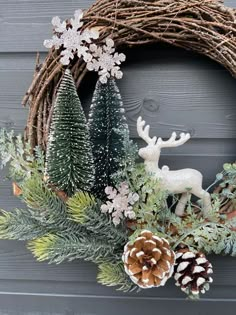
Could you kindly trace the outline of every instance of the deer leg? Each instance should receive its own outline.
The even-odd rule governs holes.
[[[175,210],[175,214],[178,216],[180,216],[180,217],[184,215],[184,211],[188,200],[188,193],[182,193],[180,200],[179,200]]]
[[[208,213],[212,210],[211,199],[211,198],[210,194],[206,191],[202,189],[199,191],[193,191],[192,193],[196,196],[202,200],[203,208],[203,213],[204,217],[207,217]]]

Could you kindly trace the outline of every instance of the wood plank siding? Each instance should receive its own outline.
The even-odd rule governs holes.
[[[205,188],[214,180],[215,174],[221,170],[223,163],[235,161],[236,154],[236,82],[226,70],[211,60],[191,52],[160,45],[127,50],[127,61],[122,68],[124,72],[124,78],[118,82],[122,94],[132,138],[142,144],[137,138],[135,122],[138,116],[142,115],[151,126],[151,134],[167,138],[173,130],[191,132],[192,139],[182,147],[163,150],[160,162],[173,168],[193,167],[203,172]],[[96,269],[94,265],[78,261],[56,265],[35,262],[31,255],[25,248],[23,242],[9,241],[0,241],[0,314],[26,315],[31,314],[43,314],[116,315],[121,314],[139,315],[148,313],[168,315],[173,313],[177,315],[198,314],[236,314],[236,260],[230,257],[210,257],[215,267],[214,282],[210,291],[197,303],[186,301],[184,296],[171,280],[164,288],[129,294],[124,294],[112,288],[102,287],[96,283]],[[46,56],[46,51],[42,44],[43,40],[51,37],[51,17],[57,15],[63,18],[72,16],[75,9],[89,7],[93,0],[0,0],[0,126],[22,132],[25,126],[28,108],[22,108],[21,99],[32,79],[36,52],[39,51],[42,59]],[[23,206],[12,194],[11,184],[5,177],[7,172],[3,170],[0,174],[0,208],[8,210]],[[86,112],[88,111],[95,80],[93,75],[88,75],[79,93]],[[227,0],[226,4],[236,7],[236,0]]]

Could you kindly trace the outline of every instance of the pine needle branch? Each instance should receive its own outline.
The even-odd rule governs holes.
[[[98,200],[95,200],[92,196],[87,193],[79,192],[69,199],[67,203],[69,211],[72,219],[81,224],[89,231],[93,233],[95,238],[97,237],[102,238],[107,242],[113,244],[119,244],[120,247],[124,246],[128,239],[127,230],[125,226],[121,224],[117,227],[115,227],[111,219],[111,217],[101,212],[100,208],[102,203]]]
[[[80,232],[81,228],[80,225],[73,221],[68,218],[68,215],[66,205],[46,184],[40,174],[35,174],[35,175],[24,181],[22,185],[22,198],[29,208],[31,213],[31,216],[43,224],[53,227],[57,227],[57,230],[66,231]]]
[[[131,281],[129,277],[125,272],[123,263],[119,262],[117,263],[113,263],[105,262],[98,265],[98,270],[97,281],[103,285],[110,286],[118,286],[117,290],[128,292],[135,290],[137,290],[137,286]]]
[[[113,245],[109,244],[105,244],[103,240],[96,239],[93,235],[84,234],[78,235],[72,234],[68,235],[56,234],[51,234],[51,233],[35,240],[29,242],[28,247],[32,252],[38,261],[42,261],[47,260],[51,263],[60,263],[64,261],[71,261],[75,259],[83,259],[87,261],[91,261],[97,263],[102,262],[105,260],[111,261],[115,261],[121,259],[121,254]]]
[[[16,209],[11,212],[7,212],[1,209],[2,214],[0,217],[0,238],[3,239],[26,240],[32,240],[36,238],[40,237],[48,233],[50,230],[48,227],[41,224],[36,220],[32,217],[29,211],[25,209]]]
[[[80,224],[85,224],[88,220],[89,219],[88,214],[88,209],[95,206],[96,204],[95,198],[90,194],[82,191],[81,191],[77,193],[72,197],[67,200],[68,210],[68,212],[72,219]]]
[[[22,196],[23,200],[32,211],[32,216],[33,216],[40,221],[49,223],[49,224],[54,222],[60,217],[64,217],[66,212],[64,202],[51,190],[47,186],[44,182],[41,175],[35,175],[24,181],[21,188],[22,190]]]

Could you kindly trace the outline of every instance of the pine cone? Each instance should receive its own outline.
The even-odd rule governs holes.
[[[164,286],[168,278],[172,276],[174,268],[175,258],[175,253],[172,251],[168,242],[166,239],[153,235],[153,233],[147,230],[141,232],[140,237],[137,237],[133,244],[127,243],[124,249],[123,260],[126,273],[130,276],[131,280],[140,287],[145,288]]]
[[[213,282],[211,275],[213,272],[211,263],[208,261],[203,253],[195,253],[187,249],[180,249],[176,254],[176,261],[174,278],[176,281],[176,286],[180,286],[182,291],[189,295],[197,298],[199,293],[205,293],[206,290],[209,290],[209,283]]]

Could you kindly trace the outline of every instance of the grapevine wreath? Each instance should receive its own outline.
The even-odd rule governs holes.
[[[28,241],[27,246],[38,260],[59,263],[66,260],[81,259],[94,262],[98,267],[97,282],[126,291],[163,286],[169,278],[174,277],[176,285],[190,297],[195,298],[206,291],[213,280],[213,267],[206,257],[209,253],[236,255],[236,191],[236,164],[226,163],[209,190],[202,189],[202,174],[196,170],[188,169],[172,171],[166,166],[159,168],[157,163],[162,148],[183,145],[190,137],[189,133],[172,134],[169,139],[150,137],[149,128],[141,117],[137,117],[137,133],[147,144],[139,150],[130,138],[121,96],[115,81],[122,78],[121,63],[125,61],[124,49],[156,42],[162,42],[194,51],[207,56],[221,64],[236,77],[236,11],[215,0],[161,0],[157,1],[125,0],[99,0],[84,12],[77,10],[72,18],[62,22],[59,17],[52,18],[53,30],[52,38],[44,41],[44,45],[51,50],[41,65],[38,56],[33,80],[23,100],[23,105],[29,105],[29,114],[24,136],[1,130],[0,135],[0,154],[2,166],[9,165],[9,175],[12,179],[14,192],[26,205],[7,213],[3,210],[0,219],[0,238]],[[88,71],[96,71],[98,76],[88,119],[85,116],[78,94],[82,82]],[[198,201],[194,203],[190,200],[192,194],[198,197]],[[144,163],[137,160],[140,155]]]

